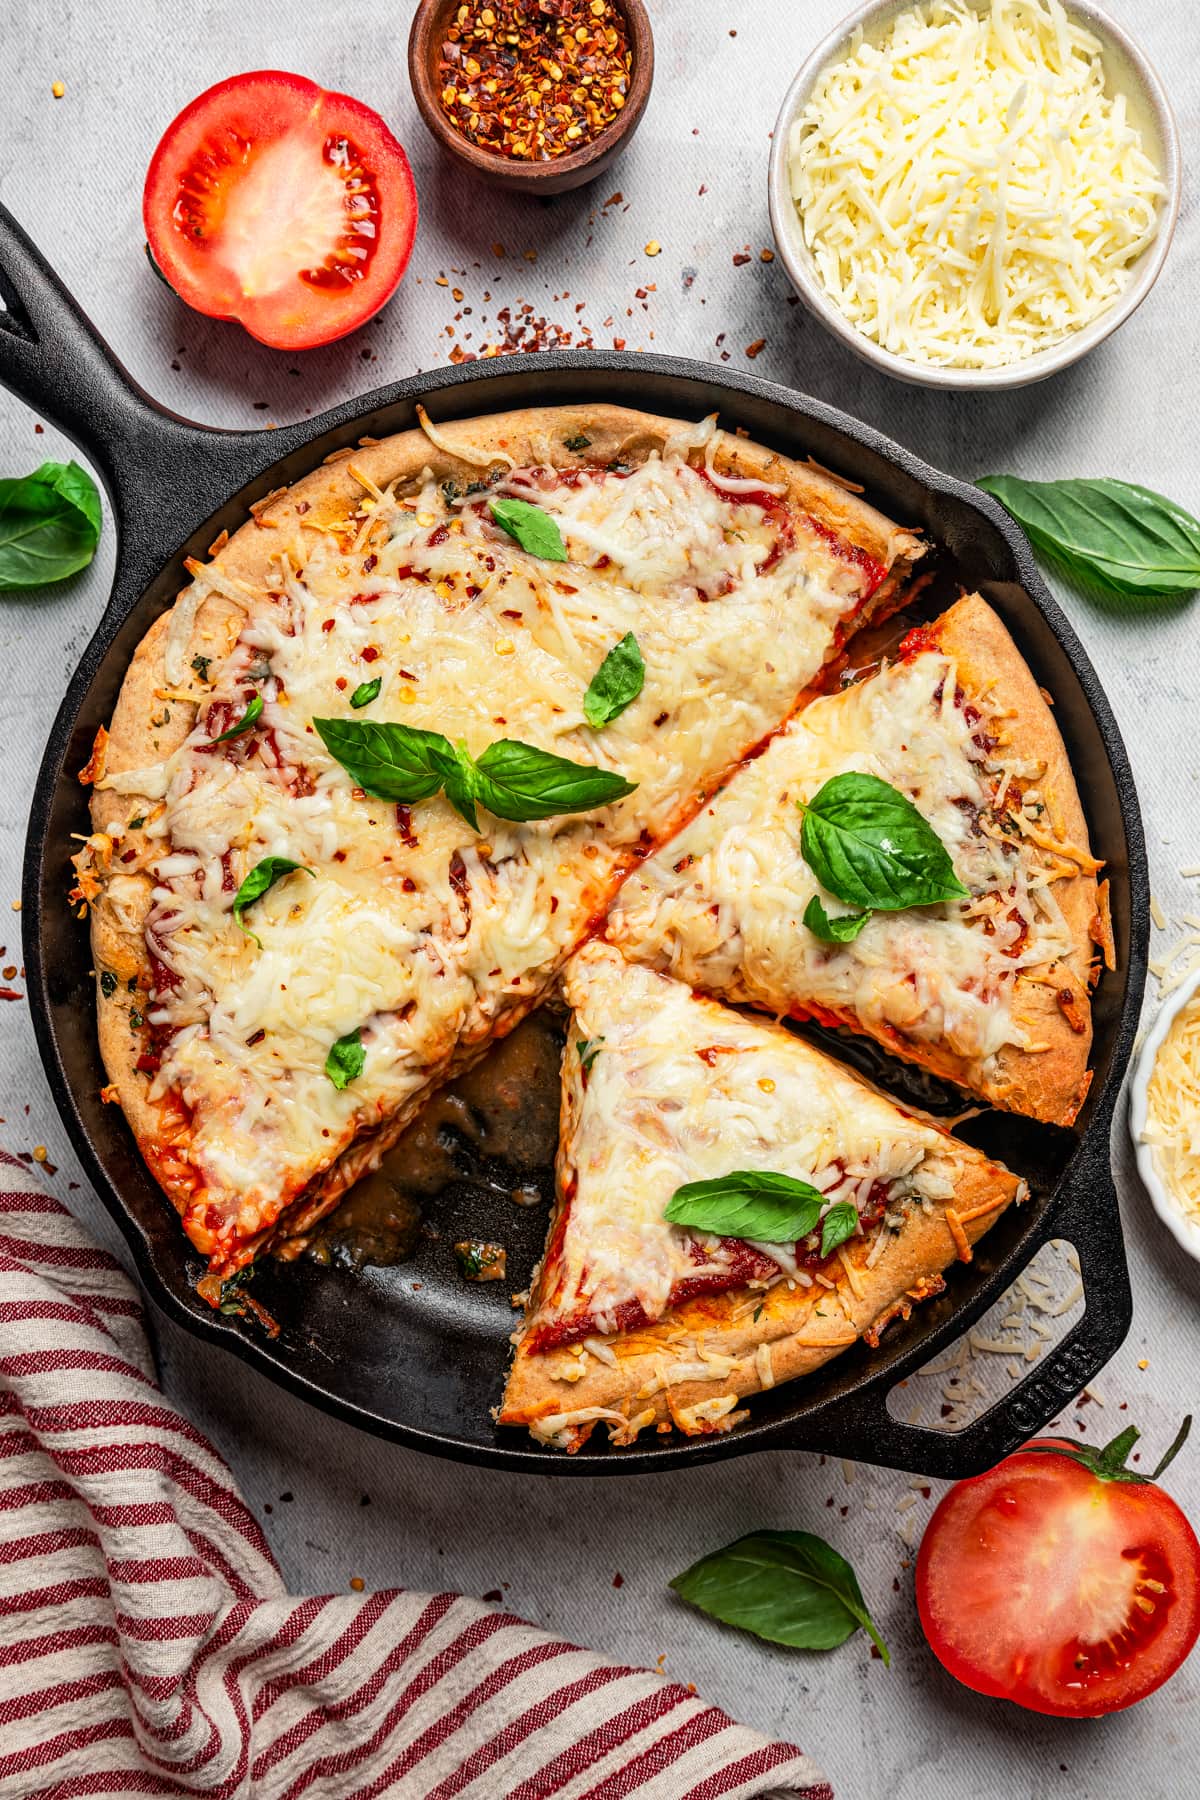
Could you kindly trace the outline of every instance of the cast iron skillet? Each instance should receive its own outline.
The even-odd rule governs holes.
[[[81,445],[105,479],[118,525],[117,563],[110,602],[58,709],[31,804],[23,893],[26,973],[37,1038],[56,1100],[85,1168],[126,1236],[146,1286],[172,1319],[224,1346],[305,1399],[368,1430],[432,1452],[513,1470],[586,1474],[651,1472],[755,1449],[802,1447],[953,1478],[986,1468],[1048,1422],[1114,1353],[1129,1327],[1131,1301],[1109,1154],[1110,1120],[1139,1014],[1148,939],[1147,874],[1137,797],[1117,725],[1084,651],[1036,572],[1027,541],[994,501],[828,406],[752,377],[669,357],[568,351],[429,372],[344,404],[315,420],[264,433],[203,428],[161,408],[129,379],[24,234],[0,208],[0,379]],[[307,1263],[264,1272],[262,1296],[283,1327],[273,1343],[213,1311],[192,1291],[198,1270],[171,1209],[145,1170],[118,1107],[102,1105],[87,935],[66,901],[71,833],[87,831],[86,796],[77,779],[98,725],[107,720],[135,644],[184,583],[183,560],[244,520],[249,504],[365,434],[378,438],[413,425],[418,398],[437,420],[592,397],[695,419],[717,408],[725,425],[862,481],[870,498],[903,523],[922,526],[945,550],[949,571],[988,595],[1050,692],[1077,771],[1095,847],[1109,873],[1119,972],[1102,979],[1095,1003],[1095,1081],[1077,1127],[1069,1133],[991,1114],[976,1135],[1031,1180],[1032,1201],[1006,1215],[951,1277],[947,1293],[889,1329],[878,1352],[856,1347],[810,1379],[755,1397],[749,1421],[727,1436],[649,1443],[617,1453],[600,1443],[569,1459],[492,1425],[513,1318],[503,1289],[523,1283],[542,1245],[543,1209],[521,1211],[478,1191],[447,1196],[442,1236],[410,1264],[349,1275]],[[982,1314],[1049,1237],[1075,1243],[1085,1284],[1086,1312],[1059,1346],[986,1414],[957,1435],[912,1427],[891,1417],[887,1392]],[[480,1287],[460,1282],[449,1249],[456,1237],[501,1235],[509,1247],[509,1282]]]

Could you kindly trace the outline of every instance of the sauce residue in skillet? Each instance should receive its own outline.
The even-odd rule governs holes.
[[[552,1167],[557,1149],[563,1024],[557,1015],[542,1008],[497,1042],[476,1066],[432,1096],[419,1116],[382,1160],[380,1168],[359,1181],[309,1238],[303,1253],[312,1260],[347,1268],[401,1263],[413,1257],[421,1237],[436,1232],[436,1209],[427,1221],[422,1206],[453,1183],[468,1184],[521,1207],[540,1203],[544,1191],[533,1176]]]

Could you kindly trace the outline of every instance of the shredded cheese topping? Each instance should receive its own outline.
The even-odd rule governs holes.
[[[992,0],[979,11],[956,0],[937,0],[901,13],[877,46],[855,32],[847,55],[824,71],[791,131],[789,176],[807,244],[828,295],[854,326],[885,349],[918,364],[989,368],[1011,363],[1055,344],[1111,306],[1126,286],[1132,266],[1155,237],[1163,183],[1128,115],[1124,95],[1107,92],[1100,42],[1054,0]]]
[[[783,1014],[813,1004],[856,1019],[886,1043],[893,1031],[916,1043],[941,1043],[985,1072],[1004,1044],[1032,1048],[1012,1005],[1017,974],[1071,952],[1071,934],[1052,890],[1058,873],[1077,873],[1075,858],[1040,848],[1043,803],[1036,780],[1044,771],[992,740],[1005,730],[980,697],[970,711],[962,702],[954,662],[937,648],[891,665],[850,688],[813,702],[658,854],[629,876],[610,918],[609,937],[627,953],[711,993]],[[873,915],[855,940],[843,946],[824,943],[802,924],[804,910],[814,894],[833,905],[800,853],[801,816],[797,802],[809,800],[828,779],[850,771],[876,775],[909,796],[943,842],[971,899],[965,902]]]
[[[563,994],[573,1009],[564,1064],[564,1129],[560,1149],[560,1190],[565,1197],[566,1226],[535,1286],[532,1327],[587,1313],[601,1333],[619,1329],[618,1308],[634,1300],[649,1321],[665,1312],[675,1285],[698,1273],[693,1245],[702,1245],[706,1272],[726,1265],[738,1244],[669,1224],[663,1214],[678,1186],[744,1169],[768,1169],[808,1181],[826,1196],[826,1208],[844,1200],[861,1208],[879,1182],[889,1185],[888,1214],[899,1224],[909,1203],[946,1201],[953,1193],[945,1134],[917,1119],[783,1028],[735,1013],[694,995],[685,985],[626,962],[611,947],[593,941],[574,955],[564,969]],[[796,1245],[755,1245],[784,1278],[811,1287],[814,1280],[798,1265]],[[712,1370],[674,1372],[677,1380],[710,1377]],[[582,1068],[579,1044],[600,1047]]]
[[[1188,1219],[1200,1227],[1200,994],[1187,1001],[1173,1020],[1158,1051],[1147,1092],[1147,1118],[1140,1139],[1151,1146],[1155,1170]]]
[[[664,839],[703,789],[786,715],[870,590],[867,572],[792,508],[783,522],[752,493],[719,491],[679,446],[625,471],[511,470],[487,491],[532,499],[556,518],[570,555],[564,564],[530,557],[492,521],[484,500],[428,479],[403,496],[366,484],[360,509],[339,530],[302,529],[261,588],[225,581],[211,568],[194,571],[209,603],[237,607],[232,650],[212,662],[210,697],[187,740],[158,767],[114,772],[99,786],[164,801],[149,824],[149,874],[129,876],[135,914],[139,881],[153,883],[146,933],[158,980],[147,1015],[162,1050],[151,1098],[178,1095],[189,1114],[186,1148],[198,1189],[185,1221],[195,1243],[216,1259],[260,1232],[356,1139],[411,1113],[432,1084],[479,1050],[513,1009],[529,1006],[608,902],[632,854]],[[604,811],[512,825],[483,813],[476,836],[442,796],[405,809],[365,796],[325,750],[310,721],[328,715],[404,723],[466,741],[474,755],[505,736],[621,772],[638,791]],[[583,696],[606,651],[632,629],[648,669],[643,694],[599,735],[585,723]],[[285,856],[317,873],[278,881],[252,908],[253,941],[232,918],[233,894],[265,856]],[[358,1029],[366,1052],[364,1072],[339,1092],[323,1072],[331,1044]],[[241,717],[254,694],[264,703],[256,728],[216,748],[211,740]],[[382,689],[366,713],[350,708],[356,686],[378,676]]]

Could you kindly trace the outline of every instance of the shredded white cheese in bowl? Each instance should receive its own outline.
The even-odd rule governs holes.
[[[1200,972],[1188,982],[1162,1012],[1144,1043],[1131,1085],[1130,1126],[1136,1148],[1139,1171],[1160,1216],[1183,1247],[1200,1260]]]
[[[802,294],[864,351],[912,380],[940,371],[946,385],[1008,385],[1051,372],[1112,329],[1140,300],[1162,264],[1177,204],[1177,152],[1169,109],[1153,74],[1124,39],[1096,36],[1091,7],[1064,9],[1059,0],[924,0],[915,6],[870,6],[821,67],[802,70],[785,105],[773,158],[772,214],[781,251]]]

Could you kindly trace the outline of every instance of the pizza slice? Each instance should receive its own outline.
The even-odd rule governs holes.
[[[734,764],[781,722],[854,625],[895,608],[924,547],[820,472],[717,430],[604,406],[541,409],[420,429],[337,453],[324,467],[255,506],[253,519],[214,553],[140,645],[91,764],[94,833],[78,863],[80,899],[91,904],[101,1045],[111,1084],[148,1162],[211,1268],[208,1295],[266,1244],[311,1226],[399,1135],[432,1087],[464,1068],[543,996],[565,957],[604,914],[624,873],[677,829]]]
[[[972,1243],[1024,1189],[1022,1181],[933,1123],[905,1109],[780,1025],[738,1013],[593,941],[570,958],[562,985],[572,1012],[564,1064],[558,1195],[544,1257],[533,1282],[498,1418],[503,1425],[524,1425],[543,1443],[576,1451],[598,1423],[623,1445],[648,1428],[700,1433],[728,1430],[743,1417],[739,1399],[811,1371],[864,1336],[873,1345],[889,1320],[944,1286],[942,1271],[956,1256],[969,1261]],[[668,1222],[666,1212],[681,1189],[733,1175],[786,1177],[815,1191],[812,1226],[800,1240],[782,1243],[728,1236]]]
[[[890,1050],[966,1087],[995,1106],[1067,1125],[1087,1093],[1096,945],[1113,960],[1106,901],[1071,769],[1048,703],[996,613],[976,594],[905,637],[897,654],[845,688],[813,701],[664,848],[630,876],[609,919],[609,938],[627,955],[728,1000],[867,1033]],[[848,942],[823,941],[804,921],[814,896],[833,918],[846,918],[801,854],[802,809],[831,779],[851,772],[877,777],[910,799],[944,845],[967,897],[940,904],[873,913]]]

